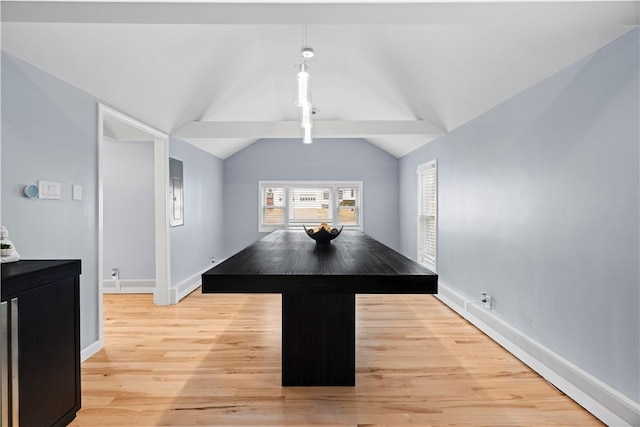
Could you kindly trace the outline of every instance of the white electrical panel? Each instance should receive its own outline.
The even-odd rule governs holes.
[[[42,199],[61,199],[61,183],[56,182],[44,181],[38,181],[38,197]]]

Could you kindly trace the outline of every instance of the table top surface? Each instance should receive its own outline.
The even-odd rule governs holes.
[[[230,292],[234,290],[241,292],[287,292],[295,290],[292,286],[303,282],[306,289],[314,288],[323,292],[338,288],[344,292],[369,293],[407,293],[435,293],[437,288],[437,275],[431,271],[367,235],[357,230],[345,230],[329,244],[318,244],[302,231],[277,230],[255,242],[202,275],[203,281],[203,292]]]

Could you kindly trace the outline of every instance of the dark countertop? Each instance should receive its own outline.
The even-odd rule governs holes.
[[[16,262],[0,264],[1,273],[2,295],[2,301],[12,298],[21,293],[42,285],[66,278],[76,276],[81,274],[81,260],[21,260]]]

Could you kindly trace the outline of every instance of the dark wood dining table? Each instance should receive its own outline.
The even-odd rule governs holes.
[[[337,239],[325,244],[316,243],[301,230],[277,230],[260,239],[202,275],[202,293],[282,293],[282,386],[355,386],[355,322],[356,294],[436,294],[438,275],[360,231],[345,229]]]

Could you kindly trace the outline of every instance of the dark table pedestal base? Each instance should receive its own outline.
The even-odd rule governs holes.
[[[294,294],[282,293],[282,386],[355,386],[355,294]]]

